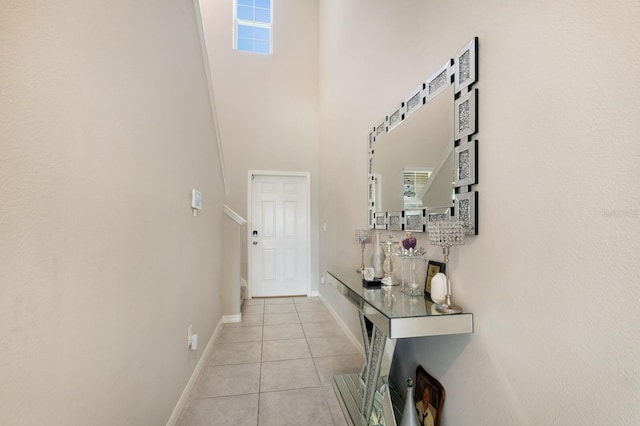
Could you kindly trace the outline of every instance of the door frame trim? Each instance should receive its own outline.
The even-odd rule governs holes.
[[[307,263],[306,290],[307,296],[311,296],[311,197],[310,172],[281,171],[259,170],[248,170],[247,216],[247,298],[251,300],[252,296],[253,271],[252,273],[252,226],[253,222],[252,211],[253,177],[258,176],[304,177],[306,182],[306,190],[307,224],[307,242],[306,246],[307,252]]]

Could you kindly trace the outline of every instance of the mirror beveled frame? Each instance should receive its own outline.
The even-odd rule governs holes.
[[[380,121],[369,134],[368,143],[368,228],[425,232],[429,221],[438,220],[451,216],[464,223],[467,235],[477,235],[478,195],[474,187],[478,180],[477,154],[478,110],[478,89],[474,87],[478,79],[478,38],[474,37],[453,58],[448,60],[407,96],[393,112]],[[439,95],[450,85],[454,85],[454,127],[453,131],[454,171],[452,186],[453,198],[450,206],[424,206],[419,209],[396,211],[377,211],[376,178],[374,171],[375,147],[377,141],[396,127],[401,125],[414,113]]]

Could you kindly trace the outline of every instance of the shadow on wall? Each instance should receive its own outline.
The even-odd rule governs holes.
[[[449,370],[470,343],[473,334],[462,334],[458,335],[434,336],[409,339],[398,339],[390,372],[390,380],[395,385],[405,383],[407,378],[415,376],[416,367],[420,365],[430,374],[440,381],[442,376]]]

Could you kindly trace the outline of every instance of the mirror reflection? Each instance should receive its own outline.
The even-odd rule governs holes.
[[[373,172],[376,184],[375,205],[376,211],[394,211],[418,209],[425,207],[453,206],[453,134],[454,88],[451,84],[447,89],[412,114],[388,133],[379,135],[374,145]]]

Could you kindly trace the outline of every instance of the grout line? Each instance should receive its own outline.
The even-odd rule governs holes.
[[[257,416],[256,417],[256,426],[259,426],[260,418],[261,402],[262,388],[261,390],[262,382],[263,363],[264,345],[264,330],[265,324],[266,304],[262,302],[262,320],[261,329],[260,352],[260,364],[258,388]]]
[[[256,426],[260,425],[261,400],[261,396],[267,393],[271,393],[309,389],[321,389],[323,392],[333,386],[329,385],[323,385],[316,361],[316,359],[332,357],[334,355],[329,355],[318,357],[313,356],[309,342],[310,337],[303,326],[298,308],[294,300],[293,304],[295,313],[299,322],[292,324],[274,324],[278,326],[298,325],[302,331],[303,337],[307,346],[310,356],[309,358],[294,358],[297,359],[311,359],[314,366],[319,386],[307,386],[299,388],[263,391],[262,386],[262,376],[264,364],[268,362],[289,361],[287,360],[281,360],[265,361],[263,358],[264,354],[265,332],[266,304],[264,303],[260,306],[263,306],[261,331],[260,350],[260,368],[259,373],[257,413]],[[323,400],[329,409],[331,421],[335,421],[331,412],[328,399],[324,396]],[[334,317],[327,321],[318,321],[325,322],[334,323],[341,329],[340,325]],[[284,339],[276,339],[272,341],[298,339],[296,338],[286,338]],[[303,311],[312,314],[316,311]],[[351,345],[358,349],[350,340]],[[319,336],[322,337],[336,337],[334,336]],[[255,393],[245,394],[246,395],[255,395]],[[225,398],[223,396],[215,398]]]
[[[316,386],[307,386],[295,388],[282,389],[272,390],[261,392],[264,393],[275,393],[280,392],[295,391],[309,389],[321,389],[332,388],[332,386],[327,386],[320,384],[322,385]]]

